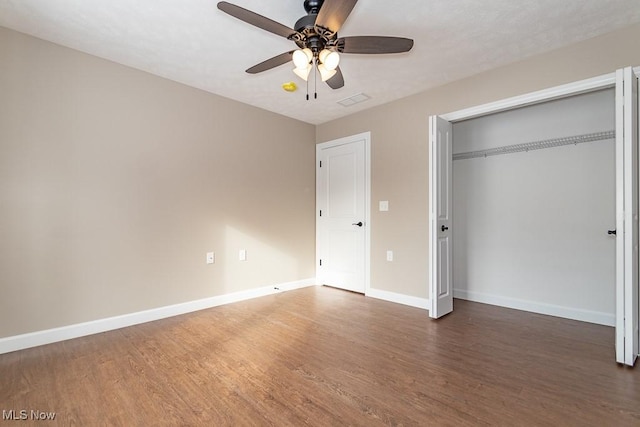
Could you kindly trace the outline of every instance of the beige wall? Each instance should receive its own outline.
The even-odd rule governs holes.
[[[487,72],[337,120],[317,126],[315,139],[318,143],[371,130],[372,146],[372,211],[371,287],[418,297],[428,298],[428,115],[442,114],[497,100],[611,72],[618,68],[629,65],[640,65],[640,51],[636,42],[640,39],[640,24],[622,30]],[[390,200],[390,212],[377,212],[378,200]],[[394,262],[385,262],[386,249],[394,250]]]
[[[314,277],[315,225],[314,126],[287,118],[24,35],[0,27],[0,337],[46,329],[268,285]],[[205,265],[206,251],[216,251],[216,265]],[[248,251],[248,262],[238,262],[238,249]]]
[[[5,29],[0,30],[0,338],[314,276],[314,144],[366,131],[372,133],[372,287],[418,297],[428,297],[427,117],[613,71],[625,65],[640,65],[640,25],[516,63],[316,127],[283,117]],[[390,200],[390,211],[382,214],[375,209],[378,200]],[[204,262],[206,251],[216,251],[216,264],[208,267]],[[248,262],[237,262],[238,249],[248,250]],[[394,262],[385,262],[385,250],[394,250]]]

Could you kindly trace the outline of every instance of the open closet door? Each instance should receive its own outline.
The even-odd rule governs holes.
[[[616,71],[616,223],[617,228],[616,251],[616,359],[618,363],[633,366],[639,351],[638,306],[638,171],[638,79],[632,68],[630,67]]]
[[[452,210],[453,206],[452,195],[453,176],[452,171],[452,124],[438,116],[430,116],[429,165],[430,192],[429,200],[430,204],[429,233],[429,259],[430,274],[429,278],[430,300],[430,307],[429,314],[431,318],[438,318],[447,314],[453,310],[453,286],[452,275],[453,271],[452,258]]]

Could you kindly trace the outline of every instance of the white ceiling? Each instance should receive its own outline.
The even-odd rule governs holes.
[[[218,10],[213,0],[0,0],[0,25],[217,94],[313,124],[318,124],[397,99],[483,71],[640,22],[640,0],[408,0],[398,1],[360,0],[340,32],[340,36],[363,35],[383,35],[407,37],[415,40],[414,48],[409,53],[390,55],[342,55],[341,67],[345,80],[344,88],[333,90],[319,82],[317,100],[305,101],[305,84],[292,73],[292,65],[284,65],[257,75],[246,74],[244,70],[257,63],[294,48],[293,42],[251,26]],[[305,13],[302,0],[232,0],[233,3],[291,27]],[[347,108],[336,102],[362,92],[372,97],[367,101]],[[280,85],[293,80],[300,88],[294,93],[285,92]]]

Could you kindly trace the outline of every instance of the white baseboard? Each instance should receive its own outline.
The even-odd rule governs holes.
[[[370,288],[365,294],[366,296],[387,301],[401,304],[414,307],[428,310],[430,306],[430,301],[426,298],[415,297],[383,290],[376,289]]]
[[[535,302],[496,295],[458,289],[454,289],[454,298],[456,298],[493,305],[547,315],[582,321],[608,326],[615,326],[615,314],[578,309],[569,307]]]
[[[67,326],[13,336],[0,339],[0,354],[85,336],[117,329],[205,309],[277,293],[316,285],[316,278],[309,279],[261,287],[173,305],[117,316]]]

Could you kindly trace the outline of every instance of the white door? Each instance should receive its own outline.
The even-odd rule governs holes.
[[[452,123],[436,116],[430,116],[430,170],[429,174],[430,184],[430,231],[429,248],[430,258],[429,262],[430,270],[429,282],[431,307],[428,314],[433,318],[438,318],[447,314],[453,310],[452,253],[452,178]]]
[[[369,142],[369,133],[317,145],[316,185],[317,189],[317,283],[361,293],[366,291],[367,264],[366,260],[368,240],[368,215],[366,154]]]
[[[639,350],[638,307],[638,174],[638,80],[631,67],[616,71],[616,225],[617,229],[616,248],[616,361],[633,367]]]

